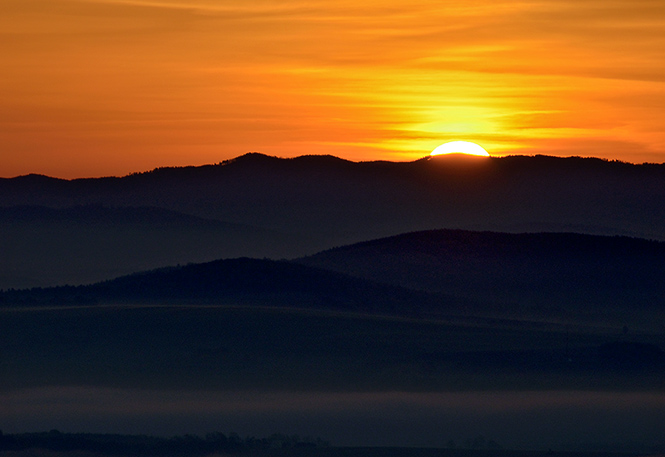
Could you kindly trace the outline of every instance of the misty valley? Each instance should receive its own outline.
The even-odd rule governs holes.
[[[665,452],[662,428],[665,416],[665,169],[662,165],[634,165],[583,158],[509,157],[465,164],[430,158],[408,163],[375,162],[355,163],[316,155],[287,160],[251,154],[217,165],[156,170],[122,177],[64,181],[35,175],[0,180],[0,420],[2,455],[23,456],[30,438],[46,452],[107,452],[90,444],[108,441],[110,435],[143,437],[144,448],[115,448],[116,454],[166,455],[187,439],[202,452],[173,451],[173,455],[206,455],[232,451],[213,447],[209,433],[235,433],[245,454],[298,455],[529,455],[533,451],[654,455]],[[284,446],[248,438],[273,436],[321,437],[317,447],[310,438]],[[57,439],[89,443],[66,449],[49,447],[49,430],[58,430]]]

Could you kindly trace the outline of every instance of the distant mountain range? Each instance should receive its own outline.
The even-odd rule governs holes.
[[[383,162],[354,163],[325,155],[284,159],[250,154],[212,166],[158,169],[119,178],[63,180],[34,175],[0,180],[0,396],[10,399],[3,423],[12,424],[12,417],[55,421],[51,427],[66,427],[66,404],[86,422],[95,417],[108,424],[139,419],[156,423],[180,419],[188,428],[207,415],[207,393],[223,392],[231,403],[215,417],[214,430],[235,407],[256,395],[258,424],[272,408],[283,418],[300,415],[305,422],[322,407],[324,423],[340,414],[336,393],[350,393],[368,401],[366,412],[345,400],[358,421],[390,415],[401,425],[413,419],[445,431],[448,424],[426,411],[445,410],[455,422],[461,403],[437,400],[422,414],[412,407],[438,397],[410,395],[467,392],[469,429],[476,433],[476,418],[486,415],[498,418],[519,413],[518,430],[532,417],[531,399],[538,398],[553,412],[544,424],[560,423],[560,412],[570,407],[556,392],[570,391],[583,403],[577,408],[593,427],[625,410],[638,431],[645,423],[657,438],[661,419],[638,409],[664,393],[665,358],[665,165],[638,165],[583,158],[513,157],[467,160],[438,157],[403,163]],[[181,397],[197,400],[191,414],[169,409]],[[270,392],[298,393],[285,402],[271,400]],[[143,403],[144,393],[159,392],[159,404]],[[397,401],[384,408],[375,399],[385,394]],[[324,392],[324,403],[304,404]],[[600,391],[608,400],[602,404],[592,398]],[[88,402],[97,398],[107,407]]]
[[[123,177],[65,180],[33,175],[0,180],[0,288],[90,283],[132,272],[176,264],[244,256],[277,259],[306,256],[329,248],[414,231],[449,228],[511,232],[571,232],[607,235],[623,235],[665,241],[665,165],[638,165],[594,159],[519,156],[468,161],[450,160],[444,157],[429,157],[411,162],[352,162],[329,156],[305,156],[286,160],[254,153],[214,165],[196,167],[162,168]]]

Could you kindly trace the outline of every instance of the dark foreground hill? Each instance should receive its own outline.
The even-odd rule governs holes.
[[[379,284],[363,279],[285,261],[275,261],[264,259],[238,258],[166,268],[134,274],[103,282],[85,286],[63,286],[52,288],[38,288],[0,292],[0,303],[11,306],[57,306],[114,304],[151,305],[224,305],[336,310],[405,316],[418,316],[444,313],[449,310],[456,312],[460,309],[461,303],[444,294],[435,295],[384,284]]]
[[[567,318],[544,313],[541,300],[532,302],[544,285],[538,279],[573,275],[582,281],[560,283],[570,294],[583,283],[590,294],[601,294],[609,286],[616,295],[629,285],[618,277],[593,289],[595,269],[625,271],[644,263],[644,291],[657,293],[662,245],[648,241],[560,234],[524,235],[446,231],[408,234],[325,252],[313,258],[333,265],[344,260],[378,276],[373,280],[288,261],[240,258],[147,271],[92,285],[1,292],[0,314],[0,418],[3,424],[20,424],[23,430],[45,430],[70,424],[70,430],[103,430],[113,423],[122,430],[172,430],[174,426],[203,433],[244,424],[249,428],[289,424],[339,442],[365,444],[373,432],[383,436],[383,443],[428,443],[434,447],[482,433],[527,449],[545,449],[570,443],[572,449],[583,449],[589,441],[604,443],[603,449],[619,449],[611,443],[632,443],[621,449],[648,449],[642,443],[662,445],[665,337],[662,327],[662,309],[655,303],[645,308],[621,301],[588,314],[582,295],[561,305]],[[520,314],[487,294],[505,281],[516,303],[532,312]],[[462,292],[478,287],[486,302],[442,295],[454,285]],[[331,455],[407,455],[404,451],[366,450]],[[484,280],[494,285],[483,290]]]
[[[629,238],[566,234],[514,234],[446,230],[410,233],[330,250],[298,261],[238,258],[152,270],[90,285],[4,291],[0,292],[4,381],[9,386],[38,383],[42,378],[75,383],[87,377],[98,382],[125,385],[208,385],[312,388],[316,386],[391,389],[478,388],[586,388],[594,386],[660,389],[665,360],[663,345],[665,243]],[[199,374],[190,380],[184,373]]]
[[[0,261],[0,288],[79,284],[146,268],[240,256],[279,258],[294,258],[336,246],[412,231],[446,228],[516,232],[550,231],[632,236],[665,240],[665,165],[636,165],[592,159],[543,157],[509,157],[459,162],[440,157],[408,162],[371,162],[355,163],[328,156],[307,156],[290,159],[280,159],[259,154],[248,154],[219,164],[199,167],[163,168],[119,178],[62,180],[35,175],[0,180],[0,208],[39,206],[45,214],[48,208],[58,208],[64,212],[40,219],[40,224],[12,219],[12,208],[0,214],[0,227],[5,243]],[[153,208],[181,214],[178,218],[158,231],[122,218],[104,217],[87,228],[79,214],[87,208],[106,208],[111,214],[121,208]],[[213,220],[230,227],[247,227],[247,231],[203,228],[198,224],[182,225],[181,215]],[[210,244],[211,258],[201,253],[204,244]],[[91,249],[76,249],[76,237]],[[60,250],[73,249],[72,255],[57,255]],[[130,246],[136,246],[138,255],[129,257]],[[38,260],[43,250],[51,263]],[[72,237],[67,236],[66,224],[73,226]],[[180,245],[194,245],[194,250],[179,249]],[[68,279],[53,273],[66,270]],[[150,240],[161,240],[158,248]]]
[[[552,457],[623,457],[644,456],[646,452],[574,452],[514,451],[502,449],[498,443],[481,437],[470,441],[467,448],[442,448],[334,447],[320,438],[301,439],[298,435],[288,435],[276,433],[266,437],[241,437],[236,433],[225,434],[220,432],[208,433],[204,437],[190,434],[167,438],[143,435],[96,434],[86,433],[64,433],[57,430],[46,432],[0,435],[0,454],[4,457],[94,457],[126,455],[161,457],[200,457],[210,455],[234,455],[280,457],[541,457],[545,455]],[[647,454],[654,456],[658,448]]]
[[[299,260],[303,264],[340,272],[374,281],[435,293],[443,292],[482,305],[475,312],[524,318],[528,316],[567,321],[594,320],[630,324],[659,323],[665,311],[665,243],[634,238],[597,236],[568,233],[548,233],[516,234],[454,230],[439,230],[404,234],[333,249]]]
[[[238,258],[146,271],[91,285],[6,291],[0,294],[0,302],[10,305],[48,306],[102,304],[203,304],[339,310],[401,316],[487,318],[521,321],[530,320],[563,323],[604,325],[661,330],[665,313],[665,243],[625,237],[610,237],[564,233],[516,234],[454,230],[439,230],[409,233],[328,250],[296,261]]]

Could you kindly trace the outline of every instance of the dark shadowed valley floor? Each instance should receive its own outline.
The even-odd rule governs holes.
[[[632,356],[610,345],[626,340],[620,328],[599,329],[515,326],[496,323],[452,323],[332,312],[262,308],[103,306],[98,307],[3,310],[0,322],[3,348],[0,422],[6,432],[59,428],[66,431],[161,434],[167,436],[185,433],[203,434],[217,430],[234,430],[242,434],[268,434],[278,431],[295,431],[303,435],[322,436],[338,445],[446,447],[450,440],[460,443],[482,436],[512,449],[615,449],[636,450],[661,445],[664,404],[662,354]],[[662,335],[632,335],[645,348],[663,344]]]

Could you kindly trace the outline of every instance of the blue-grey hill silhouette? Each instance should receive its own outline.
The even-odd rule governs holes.
[[[592,320],[599,317],[646,323],[665,312],[665,242],[617,236],[612,237],[569,233],[525,233],[521,234],[454,230],[434,230],[403,234],[332,249],[298,260],[304,264],[332,270],[386,284],[391,284],[431,293],[446,293],[468,300],[469,304],[482,303],[480,312],[486,313],[496,307],[495,313],[505,316],[534,316],[578,320],[585,315]]]
[[[665,243],[625,237],[611,237],[565,233],[537,233],[515,234],[453,230],[439,230],[409,233],[332,249],[296,261],[238,258],[146,271],[90,285],[8,291],[0,295],[0,300],[9,305],[136,304],[200,304],[307,308],[367,312],[375,314],[433,318],[466,317],[540,321],[564,324],[597,324],[658,329],[658,322],[665,314]]]
[[[90,285],[4,291],[0,293],[1,331],[5,375],[0,387],[94,384],[137,388],[170,388],[388,390],[485,389],[625,389],[661,391],[665,359],[662,327],[665,265],[665,243],[638,239],[570,234],[513,234],[443,230],[405,234],[334,249],[297,261],[239,258],[150,270]]]
[[[628,236],[665,240],[665,165],[646,164],[638,165],[587,158],[559,158],[543,156],[490,158],[463,165],[432,156],[412,162],[352,162],[329,156],[305,156],[286,160],[253,153],[214,165],[196,167],[162,168],[123,177],[65,180],[33,175],[0,180],[0,225],[4,255],[0,262],[0,288],[87,283],[134,271],[176,264],[242,256],[278,258],[296,258],[336,246],[413,231],[448,228],[513,232],[570,232]],[[40,258],[65,259],[54,246],[76,246],[63,227],[67,214],[72,217],[73,232],[84,233],[90,245],[105,246],[116,255],[116,263],[80,249],[65,262],[45,264]],[[117,215],[120,208],[151,208],[170,212],[176,219],[156,236],[150,228]],[[159,255],[140,263],[127,246],[141,246],[151,239],[160,239]],[[11,217],[25,207],[41,207],[44,214],[39,224]],[[106,211],[110,212],[103,225],[85,226],[82,211]],[[183,216],[195,217],[206,226],[182,232],[179,226]],[[187,239],[196,240],[192,249],[177,249],[178,244]],[[214,231],[203,219],[226,224]],[[231,227],[246,227],[245,231],[227,231]],[[48,247],[42,240],[50,232]]]

